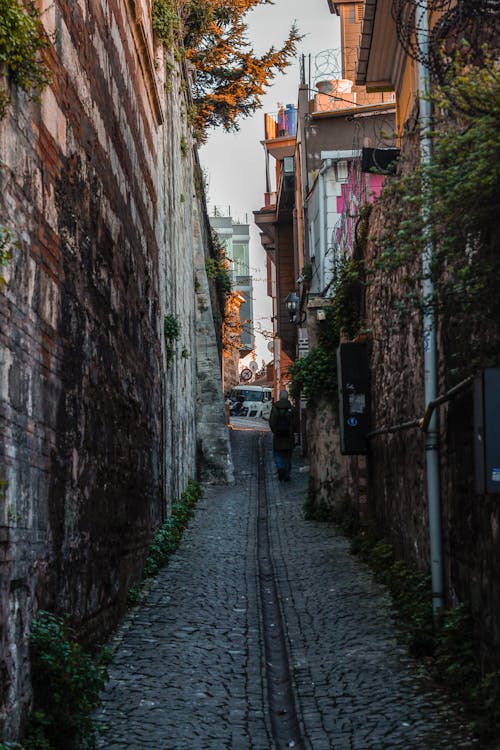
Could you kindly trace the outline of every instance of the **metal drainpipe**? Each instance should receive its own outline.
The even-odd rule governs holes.
[[[435,616],[444,604],[440,486],[439,449],[438,414],[434,409],[426,434],[426,464],[432,584],[433,610]],[[434,295],[434,286],[430,273],[433,254],[433,244],[427,230],[425,238],[422,264],[423,274],[424,319],[423,324],[424,348],[424,378],[426,406],[438,396],[436,319],[435,309],[432,299]],[[424,167],[431,164],[431,103],[429,99],[429,76],[427,64],[419,61],[418,70],[419,104],[421,120],[421,163]],[[417,10],[417,34],[419,46],[424,61],[427,59],[428,43],[428,19],[427,4],[423,3]],[[423,195],[422,213],[425,227],[429,212],[429,188],[424,182],[422,187]],[[425,304],[430,299],[431,304]]]

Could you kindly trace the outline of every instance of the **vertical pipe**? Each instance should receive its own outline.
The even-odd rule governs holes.
[[[325,174],[332,165],[332,159],[325,159],[318,175],[319,183],[319,221],[320,225],[319,230],[319,251],[320,255],[319,260],[321,264],[320,269],[320,289],[323,289],[325,285],[325,258],[327,250],[327,234],[326,230],[327,216],[326,204],[327,194],[325,180]]]
[[[422,261],[424,317],[423,323],[425,406],[438,397],[436,316],[434,301],[434,285],[431,276],[431,267],[433,256],[433,239],[429,236],[428,223],[430,200],[428,181],[425,174],[425,168],[431,164],[431,103],[429,99],[429,75],[426,61],[428,57],[428,18],[427,5],[425,2],[418,6],[416,19],[418,44],[421,54],[421,60],[418,65],[419,103],[421,126],[421,164],[423,168],[422,199],[422,215],[424,222],[424,248]],[[443,604],[443,576],[439,453],[439,439],[437,410],[433,410],[426,435],[425,443],[431,565],[433,610],[435,616]]]
[[[326,168],[324,165],[319,172],[319,194],[318,198],[319,202],[319,257],[315,260],[320,263],[320,271],[319,288],[320,290],[324,288],[324,268],[326,248],[325,214],[325,194],[324,173]]]

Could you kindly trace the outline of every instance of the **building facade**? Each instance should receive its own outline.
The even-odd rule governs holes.
[[[253,287],[250,263],[250,232],[248,223],[233,218],[230,214],[230,209],[226,208],[215,207],[210,218],[210,223],[224,249],[229,268],[234,293],[228,301],[233,306],[238,306],[238,314],[233,310],[228,312],[232,319],[235,315],[239,321],[239,342],[238,349],[228,348],[224,354],[224,392],[229,391],[231,387],[239,382],[240,359],[252,352],[255,347],[253,304]]]
[[[268,287],[273,300],[273,332],[275,344],[276,392],[289,383],[288,368],[295,358],[308,354],[310,338],[315,336],[312,322],[333,291],[331,284],[340,258],[352,254],[355,227],[360,209],[380,192],[383,176],[362,169],[363,148],[373,148],[380,154],[393,147],[394,114],[395,108],[393,94],[367,94],[365,88],[346,78],[332,77],[345,75],[352,70],[340,51],[329,50],[318,54],[307,77],[304,60],[297,106],[287,105],[284,120],[281,111],[265,115],[263,145],[266,155],[266,189],[264,206],[253,214],[268,258]],[[289,309],[291,299],[296,300],[294,309]]]

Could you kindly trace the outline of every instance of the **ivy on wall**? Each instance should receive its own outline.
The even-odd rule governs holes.
[[[181,333],[181,325],[177,318],[174,314],[167,314],[164,318],[164,333],[166,344],[166,360],[167,368],[170,368],[173,362],[175,351],[175,344],[180,339]]]
[[[50,41],[47,36],[40,20],[39,13],[33,2],[23,2],[19,0],[0,0],[0,75],[4,81],[13,83],[35,98],[38,94],[50,81],[50,72],[46,63],[42,58],[40,52],[50,46]],[[5,86],[0,92],[0,118],[4,116],[10,101],[8,90]]]
[[[13,232],[0,224],[0,288],[6,283],[6,279],[2,274],[2,268],[7,266],[12,258],[12,248],[18,245],[17,239]]]
[[[217,285],[224,294],[229,294],[231,291],[232,285],[230,273],[228,268],[229,264],[224,254],[220,252],[216,258],[210,257],[206,258],[205,264],[207,276],[208,279],[215,281]]]
[[[333,403],[337,404],[337,376],[336,351],[341,340],[350,340],[363,330],[363,313],[364,267],[360,260],[343,255],[338,258],[334,265],[332,283],[330,289],[329,305],[325,310],[325,319],[318,322],[318,346],[313,348],[306,357],[297,359],[287,370],[291,381],[291,395],[296,399],[301,395],[305,397],[309,407],[314,406],[320,397],[325,397]]]
[[[475,331],[485,320],[500,321],[500,279],[497,272],[498,216],[498,196],[500,192],[500,70],[492,61],[479,68],[461,61],[454,66],[447,83],[432,96],[435,114],[431,163],[414,168],[403,161],[399,175],[386,180],[379,202],[384,214],[384,228],[373,239],[376,250],[376,260],[368,270],[370,277],[384,281],[386,275],[398,280],[399,292],[394,304],[400,313],[399,320],[404,326],[406,316],[432,305],[449,329],[462,330],[472,341]],[[434,294],[424,300],[421,291],[422,278],[421,261],[425,236],[433,244],[434,254],[430,272],[434,286]],[[422,214],[422,194],[427,196],[425,210]]]

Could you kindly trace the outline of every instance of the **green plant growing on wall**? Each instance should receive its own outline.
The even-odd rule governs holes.
[[[290,393],[295,400],[302,395],[306,398],[308,407],[313,407],[322,395],[333,402],[337,383],[336,378],[336,371],[335,352],[329,351],[321,344],[314,348],[303,358],[298,359],[289,367],[288,372],[291,381]]]
[[[363,325],[364,273],[364,265],[361,261],[343,254],[336,260],[333,270],[333,276],[331,288],[332,292],[332,306],[329,313],[332,317],[332,321],[335,328],[344,338],[353,339],[361,330]]]
[[[154,0],[152,10],[152,26],[159,40],[165,45],[169,47],[173,46],[181,28],[181,20],[179,16],[175,0]]]
[[[166,347],[167,367],[171,366],[175,352],[175,343],[179,340],[181,333],[181,326],[176,316],[172,314],[167,314],[164,318],[164,334],[166,342]]]
[[[190,480],[180,498],[172,504],[172,511],[170,516],[162,525],[157,532],[150,547],[144,571],[145,578],[153,576],[168,563],[170,557],[177,548],[190,518],[194,512],[194,507],[203,494],[201,486],[195,480]]]
[[[216,286],[220,296],[222,306],[225,307],[225,303],[232,290],[232,283],[229,260],[227,259],[225,248],[219,239],[216,232],[212,231],[211,237],[212,241],[212,255],[205,259],[205,267],[208,280],[215,281]]]
[[[12,258],[12,251],[14,247],[20,247],[17,239],[13,232],[4,226],[0,225],[0,288],[7,283],[5,278],[1,272],[3,268],[7,267]]]
[[[379,202],[384,210],[385,228],[372,238],[377,252],[376,260],[367,271],[374,280],[388,275],[398,282],[400,292],[393,301],[402,325],[413,314],[431,305],[447,324],[447,330],[463,331],[473,346],[481,340],[473,333],[487,320],[500,322],[500,280],[497,270],[497,248],[499,236],[497,209],[500,190],[500,71],[495,63],[487,59],[482,67],[456,62],[445,85],[432,96],[435,114],[431,164],[415,168],[402,162],[400,174],[386,180]],[[421,292],[422,277],[421,262],[424,233],[434,245],[434,256],[430,271],[434,287],[434,296],[424,299]],[[424,184],[430,196],[424,220],[422,213],[422,188]],[[473,362],[475,354],[472,349],[467,359]]]
[[[30,649],[32,682],[34,694],[34,710],[28,736],[24,744],[25,750],[67,750],[92,747],[95,729],[92,713],[99,703],[99,698],[107,676],[105,662],[110,654],[102,652],[96,661],[86,654],[75,640],[69,626],[61,619],[46,611],[39,611],[36,619],[33,623],[30,638]]]
[[[183,134],[180,139],[180,146],[181,154],[183,158],[187,158],[189,152],[188,149],[188,145],[186,137]]]
[[[205,263],[206,271],[208,279],[214,280],[224,293],[230,293],[232,286],[231,278],[226,257],[225,255],[221,255],[216,258],[210,257],[206,258]]]
[[[318,346],[312,349],[306,357],[297,359],[289,368],[288,373],[291,379],[291,394],[296,400],[301,394],[305,397],[309,407],[314,406],[322,396],[337,405],[337,384],[336,351],[342,336],[349,339],[359,333],[362,325],[362,301],[364,281],[363,266],[361,262],[345,255],[337,259],[330,288],[329,306],[325,310],[325,319],[318,323]]]
[[[50,81],[50,72],[48,66],[41,57],[40,52],[49,47],[50,43],[41,23],[38,10],[33,2],[23,3],[19,0],[0,0],[0,76],[5,80],[10,81],[35,98],[38,94]],[[0,118],[4,116],[10,99],[7,89],[2,89],[0,93]]]

